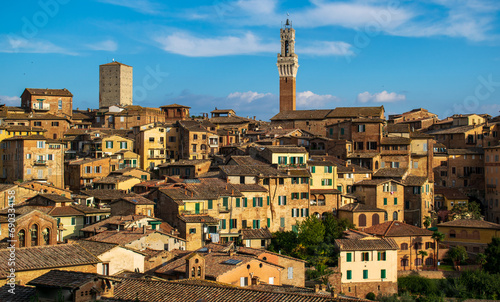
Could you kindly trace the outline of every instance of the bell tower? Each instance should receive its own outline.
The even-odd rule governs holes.
[[[287,111],[296,110],[296,76],[299,65],[298,64],[298,57],[295,53],[295,31],[292,26],[291,22],[288,18],[280,30],[281,38],[281,53],[278,53],[277,58],[277,65],[279,73],[280,83],[280,112]]]

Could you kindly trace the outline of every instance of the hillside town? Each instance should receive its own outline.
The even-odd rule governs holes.
[[[0,105],[0,286],[0,301],[361,301],[401,294],[401,278],[415,276],[434,279],[459,278],[464,271],[496,268],[494,246],[500,246],[499,168],[500,164],[500,116],[496,113],[455,114],[442,119],[422,107],[397,114],[387,114],[383,105],[309,110],[296,110],[296,78],[299,64],[295,48],[295,31],[288,19],[280,30],[281,50],[276,61],[279,73],[279,111],[268,122],[213,104],[213,111],[194,116],[188,105],[167,102],[157,107],[144,107],[133,103],[133,67],[115,60],[99,65],[99,101],[95,108],[81,109],[74,106],[71,88],[24,88],[19,106]]]

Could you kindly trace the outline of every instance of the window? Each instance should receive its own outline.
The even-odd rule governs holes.
[[[365,252],[361,253],[362,257],[362,261],[369,261],[369,252]]]
[[[308,214],[308,208],[304,208],[302,209],[301,210],[301,217],[306,217],[310,216]]]
[[[120,142],[120,149],[127,149],[127,142]]]
[[[358,132],[365,132],[365,125],[358,125]]]
[[[268,178],[264,178],[263,181],[263,185],[269,185],[270,181],[270,179]]]
[[[343,135],[344,135],[345,131],[344,128],[340,128],[340,134]]]
[[[358,220],[359,227],[365,227],[366,225],[366,215],[364,214],[360,214]]]
[[[384,205],[387,205],[387,198],[384,198]]]
[[[100,166],[96,166],[95,169],[95,173],[101,173],[102,167]]]
[[[208,205],[207,206],[209,210],[213,209],[213,200],[208,200]]]
[[[169,142],[175,142],[176,141],[176,137],[174,136],[169,136]]]
[[[391,168],[399,168],[399,162],[391,162]]]
[[[292,200],[299,199],[299,193],[291,193],[291,198]]]
[[[308,199],[309,197],[309,193],[301,193],[301,199]]]
[[[260,227],[260,220],[253,220],[253,229],[259,229]]]
[[[398,203],[398,202],[397,198],[394,198],[394,205],[397,205]]]
[[[387,270],[383,269],[381,271],[381,279],[386,279],[386,271]]]
[[[34,121],[34,126],[37,127],[41,127],[42,125],[40,121],[36,121],[35,123]]]
[[[193,135],[193,140],[197,140],[198,139],[198,135],[196,134]]]
[[[246,286],[248,286],[248,277],[240,277],[240,285],[241,287]]]
[[[240,207],[241,205],[240,198],[236,198],[235,204],[236,202],[236,207]]]
[[[449,235],[450,238],[456,238],[456,232],[454,230],[450,230]]]
[[[226,220],[224,219],[219,220],[221,221],[221,229],[226,229]]]
[[[346,253],[346,262],[352,262],[352,253]]]
[[[393,214],[393,220],[396,221],[398,220],[398,215],[397,211],[394,211]]]
[[[229,221],[229,225],[230,229],[235,228],[237,228],[237,219],[230,219]]]
[[[245,197],[243,197],[243,207],[247,207],[248,206],[247,203],[247,198]]]
[[[408,244],[406,243],[402,243],[401,246],[401,250],[408,250]]]
[[[76,225],[76,217],[71,217],[71,225]]]
[[[253,200],[253,207],[262,207],[263,205],[263,197],[254,197]]]
[[[363,270],[363,279],[368,279],[368,270]]]
[[[45,148],[45,141],[37,141],[37,148]]]
[[[284,178],[280,178],[279,181],[279,185],[284,185]]]
[[[59,122],[52,122],[51,125],[55,127],[58,127],[59,126]]]
[[[149,140],[149,142],[154,142],[154,137],[150,137]]]
[[[385,251],[383,252],[378,252],[378,261],[385,261],[386,259],[386,253]]]
[[[332,179],[322,179],[321,181],[321,185],[324,186],[332,186]]]
[[[292,217],[299,217],[299,209],[295,208],[293,208],[292,211]]]
[[[351,280],[352,278],[352,271],[351,270],[347,270],[346,272],[346,276],[347,280]]]

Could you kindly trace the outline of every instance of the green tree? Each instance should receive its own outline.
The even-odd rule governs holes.
[[[486,257],[486,255],[482,253],[478,253],[476,256],[475,262],[479,265],[481,269],[482,269],[487,262]]]
[[[491,243],[489,243],[485,251],[486,259],[486,263],[485,270],[491,273],[500,273],[500,238],[493,238]]]
[[[306,247],[314,246],[319,244],[323,242],[325,233],[325,227],[320,219],[313,215],[308,217],[303,221],[298,223],[298,241]]]
[[[347,219],[338,219],[332,212],[328,212],[323,219],[322,222],[325,228],[324,243],[335,245],[335,239],[338,239],[342,237],[344,231],[348,229],[354,229],[354,224]]]
[[[290,231],[285,232],[277,232],[273,233],[273,237],[269,246],[269,250],[273,252],[280,253],[291,256],[294,249],[298,244],[297,232]]]
[[[426,251],[422,250],[420,250],[417,254],[421,256],[422,260],[422,271],[424,267],[424,258],[429,255],[428,254]]]
[[[468,255],[466,250],[465,247],[461,246],[457,246],[449,249],[448,254],[448,256],[453,262],[456,268],[461,262],[462,262],[468,259]]]
[[[432,238],[435,242],[434,246],[435,252],[435,257],[434,266],[436,270],[437,268],[437,264],[439,260],[439,248],[440,242],[442,242],[445,238],[445,234],[442,233],[438,231],[435,231],[432,236]]]
[[[424,219],[423,224],[426,229],[427,229],[431,226],[432,222],[432,217],[430,216],[425,216]]]

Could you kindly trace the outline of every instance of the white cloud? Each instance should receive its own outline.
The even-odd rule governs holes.
[[[273,95],[270,93],[261,93],[250,91],[247,92],[236,92],[232,93],[227,96],[228,99],[238,99],[246,103],[250,103],[256,100],[271,96]]]
[[[316,41],[308,44],[310,45],[302,48],[297,46],[297,54],[309,54],[323,56],[350,55],[354,55],[354,52],[352,50],[352,45],[341,41]]]
[[[163,6],[158,3],[153,2],[149,0],[97,0],[100,2],[118,6],[126,7],[131,9],[140,13],[152,15],[157,15],[162,13]]]
[[[58,46],[48,41],[31,39],[30,40],[20,37],[7,35],[0,38],[0,52],[7,53],[54,53],[70,55],[79,55],[76,53],[68,50],[64,48]]]
[[[90,49],[98,51],[106,51],[113,52],[117,50],[118,49],[118,45],[115,41],[111,40],[106,40],[92,44],[87,44],[86,46]]]
[[[393,102],[404,101],[406,100],[406,96],[402,94],[398,94],[394,92],[388,93],[387,91],[383,91],[379,93],[370,94],[369,92],[365,92],[358,94],[357,99],[358,102],[363,103],[373,102],[376,103],[389,103]]]
[[[314,93],[310,91],[301,92],[297,93],[296,100],[297,106],[303,108],[314,108],[335,107],[330,103],[335,102],[339,102],[340,98],[329,94],[323,95],[319,95]]]
[[[249,32],[241,36],[227,36],[212,38],[204,38],[196,37],[188,33],[177,32],[167,36],[154,38],[154,40],[160,44],[162,49],[169,52],[191,57],[209,57],[231,55],[239,55],[260,53],[267,52],[272,52],[279,48],[279,44],[275,43],[264,43],[254,34]]]
[[[8,106],[20,106],[20,97],[14,96],[8,96],[0,95],[0,104],[4,104]]]

